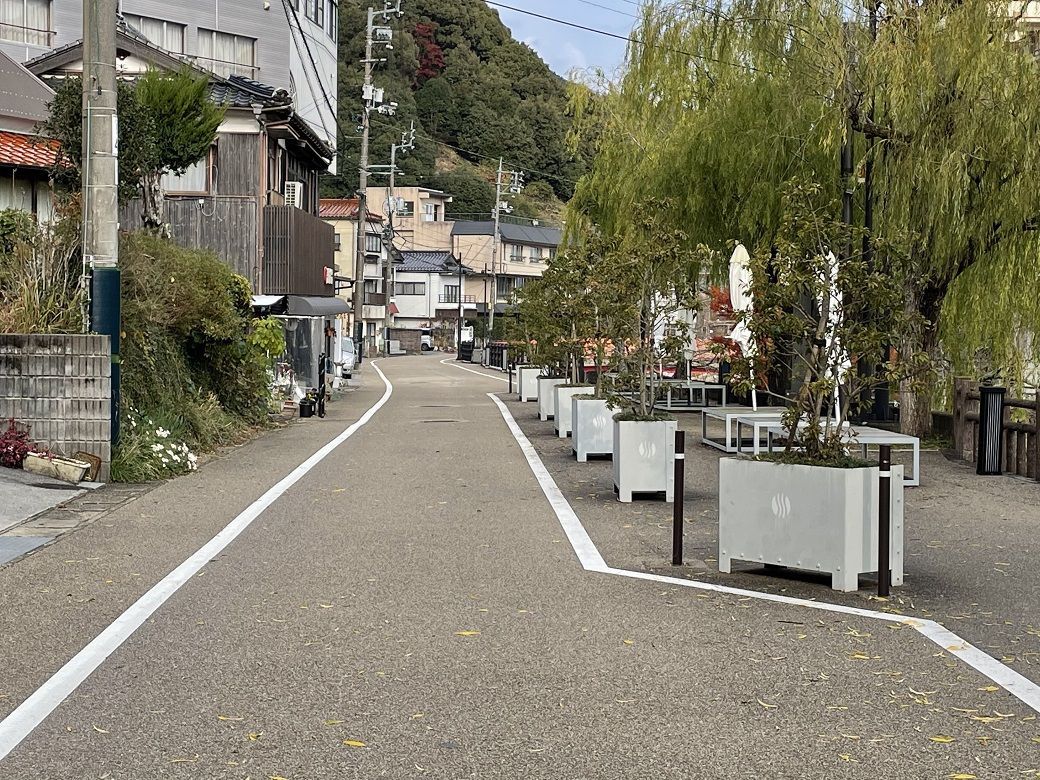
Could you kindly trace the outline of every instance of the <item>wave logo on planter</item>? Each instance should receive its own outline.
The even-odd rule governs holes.
[[[782,520],[791,516],[791,502],[788,496],[783,493],[777,493],[772,499],[772,510],[775,518]]]
[[[638,452],[641,458],[648,459],[653,458],[657,451],[656,443],[645,441],[641,441],[638,447]]]
[[[598,430],[601,430],[607,426],[607,421],[602,415],[597,415],[591,418],[591,423],[592,427]]]

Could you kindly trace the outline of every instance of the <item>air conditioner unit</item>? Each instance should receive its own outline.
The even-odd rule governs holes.
[[[284,193],[285,205],[297,208],[303,208],[304,189],[304,183],[297,181],[286,181],[284,188]]]

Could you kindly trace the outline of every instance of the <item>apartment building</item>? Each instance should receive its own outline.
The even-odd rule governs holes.
[[[235,75],[285,91],[292,99],[297,112],[326,144],[335,148],[336,137],[338,0],[181,0],[175,3],[164,0],[121,0],[120,13],[127,24],[157,47],[223,77]],[[23,63],[81,39],[83,0],[0,0],[0,51]]]
[[[436,251],[451,250],[452,222],[448,220],[446,212],[447,205],[452,202],[452,196],[442,191],[420,187],[395,187],[392,195],[388,187],[368,187],[368,209],[385,217],[393,224],[394,246],[403,251]]]
[[[479,302],[476,308],[479,313],[486,314],[493,303],[498,314],[506,310],[514,292],[528,282],[541,276],[547,266],[555,257],[561,241],[561,229],[532,223],[502,222],[499,229],[500,239],[494,264],[494,223],[490,221],[461,221],[452,223],[452,251],[469,268],[464,295]]]
[[[381,335],[388,323],[386,314],[390,315],[389,326],[393,325],[397,310],[392,303],[392,294],[387,295],[393,284],[393,267],[389,260],[383,238],[384,220],[378,213],[368,212],[364,243],[364,289],[361,319],[365,333],[364,355],[374,355],[382,350]],[[335,230],[335,266],[337,278],[353,278],[357,247],[358,199],[321,199],[319,216]],[[353,302],[353,290],[344,286],[336,291],[345,302]]]

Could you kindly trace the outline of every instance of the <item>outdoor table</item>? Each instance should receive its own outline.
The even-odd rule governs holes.
[[[760,409],[756,410],[751,407],[741,406],[730,406],[728,407],[708,408],[702,409],[702,426],[701,439],[702,443],[728,453],[738,452],[738,442],[734,442],[733,436],[737,418],[741,417],[761,419],[778,424],[785,410],[777,408]],[[722,422],[725,427],[725,437],[722,442],[709,438],[707,434],[707,423],[709,418]]]
[[[920,486],[920,439],[914,436],[867,426],[848,426],[842,436],[843,442],[846,446],[860,446],[863,458],[867,457],[869,446],[890,445],[910,445],[912,449],[912,473],[904,476],[904,485],[909,487]],[[778,436],[785,437],[789,435],[787,430],[780,423],[766,427],[768,451],[772,451],[772,439]]]
[[[708,392],[718,390],[721,395],[721,407],[727,407],[727,390],[725,384],[710,383],[689,379],[664,379],[657,383],[666,389],[666,402],[665,409],[670,410],[676,408],[673,402],[673,391],[678,390],[687,390],[688,398],[685,408],[708,407]],[[694,404],[694,393],[699,390],[701,394],[701,404]]]
[[[772,414],[768,416],[743,414],[735,418],[736,428],[736,449],[738,453],[742,452],[742,445],[743,437],[742,430],[743,426],[750,426],[752,430],[752,453],[757,457],[761,452],[761,441],[762,431],[776,425],[778,417]]]

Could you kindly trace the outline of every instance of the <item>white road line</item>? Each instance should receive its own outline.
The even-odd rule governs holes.
[[[385,393],[362,417],[308,458],[229,523],[214,537],[142,596],[5,718],[0,723],[0,762],[15,748],[70,695],[157,610],[212,559],[228,546],[258,517],[289,489],[369,421],[387,403],[393,391],[392,385],[374,361],[372,366],[385,384]]]
[[[486,378],[504,382],[509,382],[508,378],[484,373],[463,366],[457,365],[454,357],[439,361],[441,364],[448,365],[458,369]]]
[[[976,647],[935,621],[898,616],[877,611],[737,588],[699,581],[614,568],[606,565],[599,551],[541,460],[533,446],[521,430],[505,404],[495,394],[487,393],[496,404],[553,509],[581,564],[586,570],[753,599],[907,625],[947,652],[961,660],[1036,711],[1040,713],[1040,686]]]

